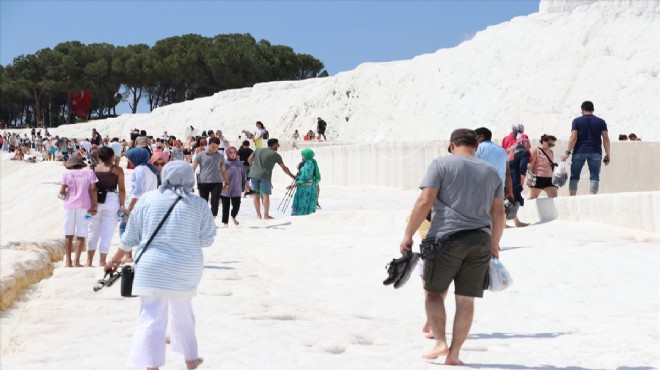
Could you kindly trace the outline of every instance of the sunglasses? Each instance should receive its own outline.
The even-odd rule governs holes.
[[[166,163],[156,162],[153,165],[156,167],[163,167],[165,164]]]
[[[554,147],[555,145],[555,143],[549,143],[548,146],[550,147]]]

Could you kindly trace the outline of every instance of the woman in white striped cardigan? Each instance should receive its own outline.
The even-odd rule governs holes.
[[[195,369],[203,361],[198,355],[194,316],[191,300],[201,279],[203,268],[203,248],[212,245],[217,230],[211,213],[204,199],[190,193],[195,183],[193,171],[190,165],[183,161],[175,161],[167,164],[161,172],[162,184],[157,190],[146,193],[140,198],[129,219],[125,233],[121,237],[121,246],[106,267],[106,271],[115,271],[124,255],[137,246],[136,255],[140,256],[147,242],[169,209],[180,196],[181,198],[136,265],[133,294],[141,297],[141,306],[128,363],[130,367],[157,369],[165,364],[165,340],[169,306],[172,318],[171,333],[172,350],[183,354],[188,369]]]

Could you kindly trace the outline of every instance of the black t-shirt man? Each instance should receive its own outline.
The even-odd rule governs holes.
[[[254,152],[251,148],[247,147],[241,146],[237,151],[239,158],[243,163],[245,166],[249,166],[248,159],[253,152]]]

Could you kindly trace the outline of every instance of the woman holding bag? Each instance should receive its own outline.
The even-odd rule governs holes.
[[[528,176],[526,183],[530,188],[530,192],[529,199],[536,199],[540,195],[541,191],[545,191],[549,199],[557,197],[557,187],[553,185],[552,180],[554,165],[554,154],[552,149],[555,145],[557,139],[553,136],[544,134],[540,139],[541,146],[531,151],[531,160],[529,164],[529,170],[532,176]]]
[[[194,313],[192,309],[191,300],[201,279],[203,268],[203,256],[202,249],[212,244],[217,231],[210,210],[203,199],[191,193],[195,183],[193,171],[190,165],[184,161],[175,161],[167,164],[161,172],[162,184],[157,190],[145,193],[138,201],[128,221],[125,233],[121,237],[121,246],[105,269],[106,273],[116,271],[122,258],[136,245],[139,259],[135,266],[135,274],[132,293],[141,297],[141,305],[127,366],[157,369],[165,364],[165,340],[169,309],[172,318],[171,333],[172,350],[183,354],[187,369],[196,369],[203,361],[198,355]],[[164,217],[173,205],[168,217]],[[159,231],[157,226],[164,220]]]

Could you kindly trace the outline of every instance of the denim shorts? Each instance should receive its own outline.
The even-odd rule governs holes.
[[[255,191],[259,191],[262,194],[266,195],[270,195],[272,192],[272,185],[270,181],[262,179],[256,178],[251,178],[250,181],[251,189]]]

